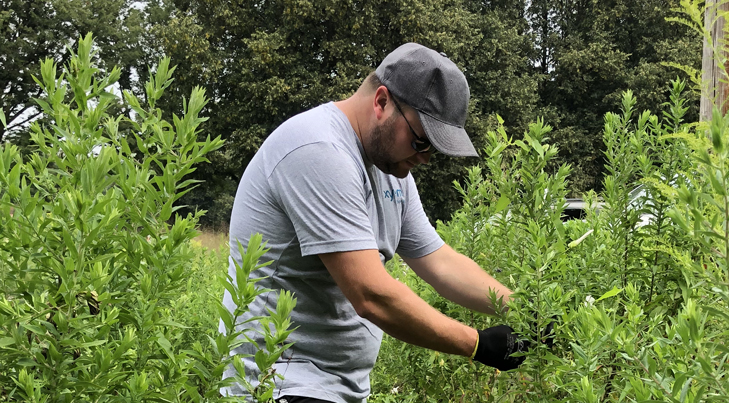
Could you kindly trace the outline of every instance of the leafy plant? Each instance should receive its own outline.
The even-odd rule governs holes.
[[[52,123],[31,125],[31,136],[36,149],[24,163],[16,146],[5,144],[0,149],[0,286],[4,292],[0,298],[0,401],[57,402],[88,401],[201,401],[234,400],[221,397],[218,389],[234,380],[221,378],[226,367],[235,364],[228,351],[247,340],[229,327],[227,334],[192,342],[192,346],[181,337],[185,326],[173,321],[175,302],[190,276],[188,268],[195,255],[189,241],[197,234],[195,227],[202,212],[180,217],[173,203],[197,183],[186,178],[209,152],[222,146],[221,139],[197,140],[199,128],[206,118],[199,116],[207,101],[202,90],[196,88],[185,103],[183,115],[166,122],[155,105],[172,81],[168,58],[161,60],[146,87],[146,106],[127,90],[123,95],[124,105],[133,111],[132,118],[108,115],[109,108],[119,101],[112,89],[120,74],[117,68],[105,73],[95,66],[91,34],[80,41],[60,76],[57,65],[50,59],[41,62],[41,77],[36,79],[45,96],[35,100]],[[290,295],[282,295],[279,310],[260,320],[277,328],[261,356],[268,358],[285,347],[287,316],[295,302]],[[250,273],[264,250],[259,238],[249,246],[240,273]],[[262,292],[248,276],[239,276],[235,285],[226,285],[243,293]],[[266,401],[266,384],[255,395]],[[132,152],[132,138],[139,152]]]
[[[398,261],[390,269],[428,302],[450,316],[477,328],[506,322],[535,346],[519,369],[506,374],[469,363],[466,359],[433,353],[386,338],[373,379],[374,393],[371,401],[505,401],[630,402],[661,401],[678,402],[708,402],[726,399],[729,350],[726,346],[728,327],[729,247],[729,182],[729,118],[715,111],[707,139],[702,125],[684,122],[684,83],[679,80],[672,82],[667,110],[661,118],[648,112],[635,115],[635,99],[629,91],[624,94],[621,114],[606,114],[604,134],[609,173],[603,194],[587,194],[585,200],[590,207],[584,220],[560,221],[569,167],[548,173],[549,159],[556,151],[547,142],[548,127],[538,122],[518,141],[511,141],[502,129],[489,133],[490,142],[484,151],[486,170],[471,168],[467,185],[459,188],[465,203],[448,224],[439,223],[439,232],[449,243],[481,264],[503,283],[516,291],[508,313],[491,319],[476,315],[441,298]],[[554,318],[557,344],[551,350],[537,342],[545,337],[537,331]]]

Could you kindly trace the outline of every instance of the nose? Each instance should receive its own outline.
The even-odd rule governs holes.
[[[432,152],[425,152],[423,153],[417,153],[416,158],[419,164],[425,164],[429,163],[430,157],[432,156]]]

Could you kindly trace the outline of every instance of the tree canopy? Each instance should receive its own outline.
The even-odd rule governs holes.
[[[94,32],[100,68],[109,69],[115,65],[122,69],[118,89],[132,89],[139,80],[139,71],[146,78],[147,67],[154,56],[145,45],[145,16],[141,8],[143,2],[128,0],[0,0],[0,74],[0,106],[5,112],[8,124],[6,129],[0,128],[0,142],[8,134],[27,132],[27,124],[41,114],[34,106],[33,98],[42,95],[32,76],[40,77],[40,60],[50,57],[60,65],[65,64],[71,56],[66,47],[89,32]]]
[[[680,0],[649,0],[637,2],[628,0],[549,1],[534,0],[528,9],[527,17],[535,35],[535,65],[545,77],[539,88],[539,101],[548,122],[555,127],[553,139],[560,147],[560,163],[568,162],[575,168],[571,178],[573,190],[588,190],[599,186],[604,172],[602,133],[604,113],[618,109],[622,92],[630,88],[636,95],[641,109],[660,111],[668,93],[668,82],[681,73],[665,63],[675,63],[700,68],[701,37],[685,27],[665,20],[679,7]],[[697,105],[690,110],[688,118],[693,119],[698,113]]]
[[[269,0],[265,1],[221,0],[1,0],[0,25],[2,32],[0,67],[1,101],[13,133],[32,117],[29,100],[37,95],[31,75],[37,73],[39,59],[49,56],[62,63],[67,56],[65,46],[81,33],[94,32],[100,57],[109,65],[118,65],[122,72],[120,87],[144,95],[139,83],[146,79],[150,61],[165,55],[177,66],[176,79],[160,103],[164,110],[180,114],[181,98],[197,85],[204,87],[212,99],[205,112],[209,118],[200,135],[221,135],[227,145],[208,156],[211,161],[192,175],[204,182],[180,201],[188,210],[207,209],[206,224],[226,226],[238,180],[255,152],[271,131],[288,118],[320,103],[347,98],[391,50],[411,40],[446,53],[465,72],[471,88],[471,105],[467,129],[478,149],[484,144],[484,137],[501,115],[508,133],[519,139],[530,123],[541,117],[554,128],[549,141],[561,148],[557,163],[569,162],[573,169],[570,185],[573,193],[599,187],[603,173],[602,115],[618,107],[621,91],[633,89],[641,109],[662,110],[668,81],[682,73],[665,63],[700,66],[699,38],[684,27],[665,20],[680,0],[598,1],[497,0],[493,1],[439,0],[388,1],[380,0]],[[461,201],[451,182],[464,180],[467,167],[482,162],[477,159],[456,159],[436,154],[429,165],[414,171],[425,209],[432,220],[448,220]]]

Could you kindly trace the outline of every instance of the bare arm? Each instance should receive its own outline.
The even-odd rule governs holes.
[[[481,312],[491,314],[495,312],[490,299],[490,289],[494,290],[498,297],[502,297],[504,305],[509,301],[512,291],[488,274],[470,258],[455,251],[449,245],[445,245],[436,251],[424,257],[404,260],[413,270],[420,277],[428,283],[442,296],[464,307]]]
[[[364,250],[319,255],[333,278],[360,316],[370,321],[392,336],[408,343],[450,354],[470,356],[474,349],[478,335],[476,330],[447,317],[426,303],[405,285],[393,278],[381,264],[378,251],[374,250]]]

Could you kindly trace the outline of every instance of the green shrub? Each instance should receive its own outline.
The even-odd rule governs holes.
[[[214,305],[226,324],[226,334],[185,334],[183,326],[173,320],[180,293],[188,283],[195,254],[189,242],[197,233],[195,228],[201,213],[180,217],[173,202],[193,187],[194,181],[184,179],[207,154],[222,145],[220,139],[198,141],[198,126],[206,120],[199,115],[207,101],[201,88],[194,89],[184,106],[184,114],[167,123],[155,104],[171,81],[169,59],[162,59],[146,86],[146,106],[128,91],[123,94],[122,108],[128,108],[132,118],[108,115],[120,100],[110,91],[120,74],[116,68],[104,75],[93,63],[91,34],[78,42],[78,50],[59,76],[53,60],[42,61],[39,84],[45,96],[37,101],[50,125],[32,124],[31,136],[37,150],[24,162],[16,146],[5,144],[0,148],[0,304],[0,401],[51,402],[203,401],[234,400],[221,398],[218,388],[235,380],[249,386],[242,372],[234,379],[222,380],[223,371],[229,364],[240,368],[240,360],[230,357],[230,350],[245,342],[245,331],[233,328],[236,317],[246,310],[250,297],[264,292],[249,278],[265,248],[259,237],[253,237],[234,283],[225,275],[217,289],[228,288],[240,308],[231,314],[219,302]],[[288,331],[288,315],[295,302],[290,294],[281,295],[277,311],[260,320],[275,329],[257,355],[264,373],[284,348]],[[271,381],[266,379],[259,388],[250,388],[259,401],[270,401]]]
[[[604,135],[609,172],[602,195],[586,194],[588,204],[602,208],[589,210],[585,221],[560,222],[568,166],[550,174],[545,168],[556,151],[548,144],[548,126],[534,123],[521,141],[511,141],[501,129],[489,134],[490,142],[484,151],[486,172],[477,167],[470,170],[468,185],[460,189],[465,203],[448,224],[439,223],[439,233],[460,252],[467,254],[517,293],[508,313],[492,318],[470,312],[442,298],[397,260],[389,269],[437,309],[477,329],[507,322],[535,345],[520,368],[505,374],[458,357],[446,356],[386,338],[374,373],[372,402],[404,401],[423,402],[531,402],[554,401],[581,402],[698,402],[725,401],[729,386],[729,259],[729,118],[716,111],[710,127],[684,122],[683,82],[677,81],[672,84],[666,115],[661,118],[648,112],[635,115],[635,99],[629,92],[624,95],[622,113],[606,115]],[[551,317],[557,317],[556,344],[552,350],[535,341],[542,338],[531,329],[540,329]],[[645,191],[631,200],[631,190],[641,185]]]

